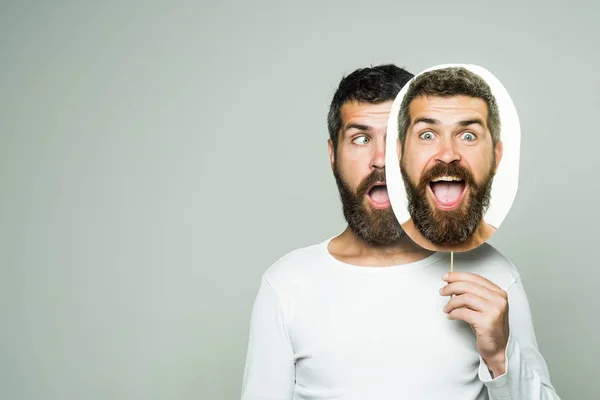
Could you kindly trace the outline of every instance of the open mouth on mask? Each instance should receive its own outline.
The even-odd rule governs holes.
[[[440,210],[449,211],[457,209],[461,204],[467,192],[467,185],[464,180],[454,176],[440,176],[430,181],[428,187],[434,203]]]
[[[390,202],[387,187],[385,183],[376,183],[371,187],[367,193],[367,196],[372,207],[376,209],[384,209],[390,207]]]

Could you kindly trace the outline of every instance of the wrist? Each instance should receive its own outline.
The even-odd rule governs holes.
[[[492,378],[496,378],[506,373],[506,357],[504,352],[502,352],[494,357],[482,358],[486,364]]]

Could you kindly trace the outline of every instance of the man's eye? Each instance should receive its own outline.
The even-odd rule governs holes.
[[[470,132],[464,132],[461,136],[462,139],[468,141],[473,141],[477,139],[476,135]]]
[[[365,136],[360,136],[356,138],[351,141],[356,144],[360,144],[361,145],[366,144],[369,142],[369,138]]]
[[[419,135],[420,138],[424,140],[433,140],[434,138],[434,134],[430,131],[426,131]]]

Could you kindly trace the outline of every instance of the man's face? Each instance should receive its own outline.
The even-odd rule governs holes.
[[[385,142],[388,119],[392,101],[377,104],[352,101],[344,104],[340,109],[342,125],[338,137],[337,149],[333,149],[333,143],[329,140],[329,151],[331,164],[342,201],[344,215],[352,231],[364,242],[373,245],[389,244],[401,237],[402,229],[391,208],[387,190],[385,172]]]
[[[483,99],[464,96],[442,97],[430,97],[422,96],[414,99],[409,106],[410,121],[401,153],[401,169],[407,193],[410,214],[417,228],[426,239],[437,245],[451,245],[463,243],[471,237],[480,224],[489,204],[493,177],[499,164],[502,154],[502,146],[500,142],[494,147],[488,125],[488,107]]]

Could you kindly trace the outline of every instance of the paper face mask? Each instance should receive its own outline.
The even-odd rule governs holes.
[[[468,251],[488,240],[499,227],[510,209],[517,191],[520,142],[520,127],[517,113],[509,94],[496,77],[482,67],[458,64],[448,64],[430,68],[415,76],[400,92],[393,103],[388,123],[386,145],[386,177],[389,196],[393,211],[405,232],[420,246],[430,250],[453,252]]]

